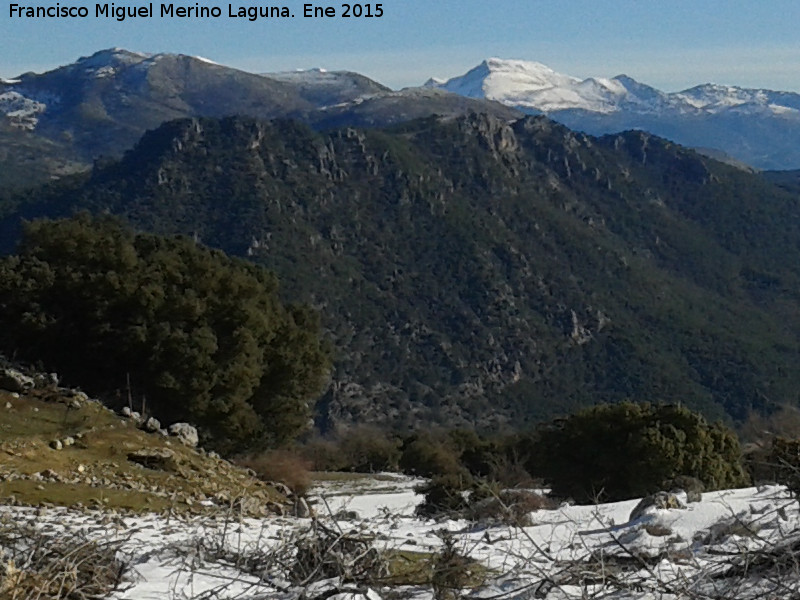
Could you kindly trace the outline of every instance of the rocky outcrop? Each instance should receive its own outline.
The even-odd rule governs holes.
[[[179,422],[180,423],[175,423],[169,426],[168,431],[171,436],[175,436],[183,444],[190,447],[196,447],[199,442],[199,438],[197,430],[195,427],[187,423]]]
[[[24,393],[33,388],[35,384],[34,379],[13,368],[2,368],[0,371],[0,388],[15,393]]]

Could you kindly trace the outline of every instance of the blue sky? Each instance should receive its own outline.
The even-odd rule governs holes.
[[[706,82],[800,91],[800,2],[779,0],[764,2],[737,0],[556,0],[463,0],[459,1],[397,0],[383,1],[384,17],[377,19],[301,19],[303,2],[285,1],[297,16],[293,19],[252,22],[242,19],[163,19],[114,21],[94,18],[94,3],[83,0],[60,0],[60,5],[88,6],[91,18],[70,20],[9,18],[9,1],[2,0],[0,16],[0,76],[11,77],[25,71],[42,71],[69,62],[100,49],[115,46],[143,52],[173,52],[203,56],[224,64],[257,72],[317,67],[358,71],[394,88],[420,84],[430,76],[447,77],[459,75],[489,56],[538,60],[557,70],[580,77],[625,74],[670,92]],[[201,0],[202,5],[217,4],[227,16],[228,2]],[[234,7],[254,5],[253,1],[232,2]],[[144,4],[129,0],[119,0],[118,4]],[[50,0],[38,0],[40,5],[55,5]],[[341,8],[340,2],[318,4]]]

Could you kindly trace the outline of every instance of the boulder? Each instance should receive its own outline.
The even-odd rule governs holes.
[[[138,451],[129,453],[127,457],[130,461],[141,465],[146,468],[171,472],[175,472],[179,470],[179,466],[175,456],[174,452],[168,449],[143,449]]]
[[[196,428],[188,423],[181,422],[179,423],[175,423],[169,426],[168,430],[170,435],[177,437],[179,441],[185,445],[192,447],[196,447],[199,442],[199,436]]]
[[[338,521],[356,521],[360,519],[360,516],[357,511],[352,510],[348,510],[342,509],[334,515],[334,519]]]
[[[150,417],[143,423],[142,428],[143,430],[149,433],[156,433],[161,429],[161,425],[159,421],[153,417]]]
[[[312,514],[311,510],[306,500],[301,497],[297,497],[294,502],[293,509],[293,516],[300,518],[310,518]]]
[[[58,386],[59,380],[58,375],[55,373],[43,374],[45,373],[38,373],[33,376],[34,383],[36,388],[54,388]]]
[[[11,392],[22,393],[26,392],[34,387],[34,380],[15,369],[9,368],[0,369],[0,389],[4,389]]]
[[[701,480],[695,477],[687,476],[679,476],[665,483],[664,489],[668,489],[677,494],[681,492],[685,492],[687,497],[687,503],[702,502],[702,494],[705,490],[705,486]]]
[[[668,492],[658,492],[644,498],[635,506],[630,515],[629,520],[633,521],[643,516],[653,509],[679,509],[685,507],[676,494]]]

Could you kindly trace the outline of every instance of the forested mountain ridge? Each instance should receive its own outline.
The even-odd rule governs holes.
[[[58,216],[82,209],[119,214],[141,229],[163,233],[184,233],[233,254],[246,256],[278,273],[286,300],[309,302],[319,310],[335,350],[335,374],[318,408],[320,424],[360,420],[402,427],[434,422],[447,425],[516,426],[596,402],[626,399],[681,402],[716,416],[745,417],[748,411],[797,401],[800,318],[800,227],[796,193],[775,186],[761,176],[743,172],[639,131],[597,138],[575,133],[540,116],[510,123],[484,114],[459,118],[429,118],[382,130],[342,129],[322,134],[293,121],[261,122],[243,118],[180,120],[148,133],[121,161],[97,166],[92,174],[15,200],[1,232],[8,241],[19,217]]]

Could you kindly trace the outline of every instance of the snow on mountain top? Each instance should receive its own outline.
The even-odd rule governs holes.
[[[746,109],[755,112],[769,111],[776,115],[800,110],[800,94],[709,84],[702,85],[677,93],[666,93],[641,83],[626,75],[619,75],[613,78],[591,77],[584,80],[557,72],[539,62],[490,58],[463,75],[446,80],[431,79],[424,86],[432,88],[439,88],[468,97],[489,99],[530,112],[550,113],[565,110],[579,110],[605,114],[627,111],[638,113],[650,113],[668,111],[687,113],[705,112],[714,113],[730,109]]]
[[[290,71],[285,71],[261,73],[261,75],[269,78],[287,80],[305,80],[334,79],[348,73],[339,71],[330,71],[324,68],[312,68],[310,69],[297,69]]]
[[[138,63],[151,57],[151,54],[138,53],[115,47],[109,49],[101,50],[87,57],[82,57],[77,60],[75,64],[89,68],[93,67],[100,68],[107,66],[115,66],[130,65]]]
[[[261,75],[268,78],[284,82],[298,84],[307,84],[333,86],[351,86],[353,78],[355,74],[345,71],[329,71],[323,68],[313,68],[313,69],[268,73],[262,73]]]
[[[208,64],[214,65],[218,65],[220,64],[216,62],[207,58],[200,56],[193,56],[195,59]]]
[[[629,94],[624,83],[613,79],[593,78],[584,80],[557,72],[539,62],[490,58],[460,77],[453,78],[443,83],[437,80],[430,80],[426,85],[430,87],[439,87],[458,94],[475,98],[485,98],[520,108],[546,112],[575,108],[600,112],[611,112],[616,109],[615,103]]]

